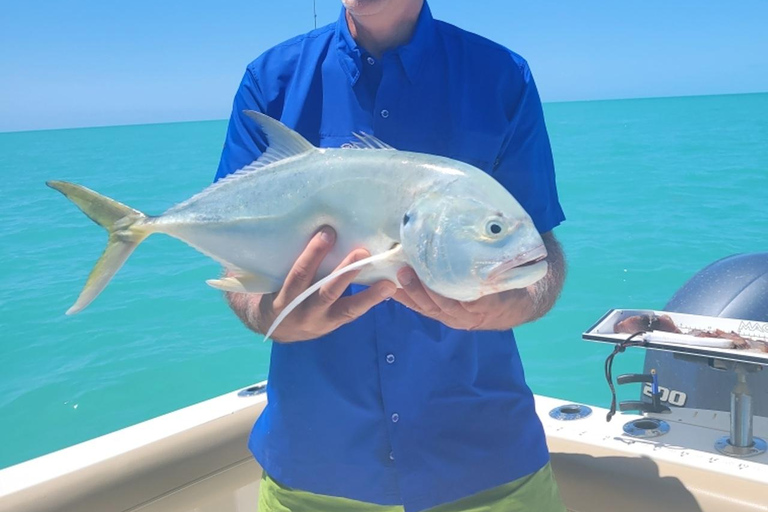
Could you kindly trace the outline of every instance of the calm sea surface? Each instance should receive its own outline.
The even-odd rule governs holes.
[[[78,182],[147,213],[158,213],[211,183],[227,127],[225,121],[10,133],[0,133],[0,351],[0,467],[4,467],[253,383],[266,378],[270,347],[240,325],[217,292],[203,282],[219,273],[218,266],[182,243],[166,237],[151,237],[135,254],[99,299],[79,316],[64,317],[105,243],[104,233],[44,182],[50,178]],[[557,166],[560,197],[568,219],[556,232],[567,252],[569,272],[565,289],[555,309],[544,319],[516,331],[529,382],[535,392],[605,406],[610,399],[601,368],[609,347],[581,341],[581,332],[611,307],[659,308],[695,272],[716,259],[735,253],[768,251],[768,94],[547,104],[545,108]],[[642,353],[636,350],[619,357],[616,372],[641,369]]]

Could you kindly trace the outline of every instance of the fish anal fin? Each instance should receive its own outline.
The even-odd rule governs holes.
[[[226,292],[247,293],[272,293],[280,288],[280,283],[276,283],[273,279],[246,273],[240,273],[237,275],[232,275],[216,279],[212,279],[205,281],[209,286]]]

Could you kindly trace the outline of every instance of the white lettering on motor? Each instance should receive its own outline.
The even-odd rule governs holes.
[[[660,400],[662,401],[678,407],[683,407],[687,400],[687,394],[683,392],[671,389],[659,385],[659,390],[661,394]],[[651,386],[650,384],[645,384],[643,388],[643,394],[648,397],[652,397]]]

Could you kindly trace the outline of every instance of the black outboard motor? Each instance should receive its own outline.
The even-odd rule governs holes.
[[[714,262],[693,276],[672,298],[665,307],[665,311],[740,319],[751,321],[768,322],[768,253],[756,253],[730,256]],[[667,352],[647,350],[643,373],[648,373],[654,368],[659,376],[659,384],[669,391],[664,393],[669,405],[691,408],[724,411],[730,411],[730,395],[735,383],[734,374],[712,368],[699,358],[691,358]],[[753,412],[755,416],[768,417],[768,367],[762,371],[747,374],[747,381],[752,397]],[[749,337],[750,324],[746,323],[740,334]],[[650,402],[647,389],[642,397],[645,402]]]

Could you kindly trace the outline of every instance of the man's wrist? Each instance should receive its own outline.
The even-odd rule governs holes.
[[[227,292],[225,295],[229,306],[247,328],[259,334],[265,334],[264,326],[261,325],[261,302],[264,295]]]
[[[485,321],[477,329],[488,330],[506,330],[511,329],[528,322],[533,319],[534,313],[534,306],[535,300],[532,296],[530,290],[526,288],[506,291],[499,294],[499,302],[493,306],[494,311],[489,311]]]

